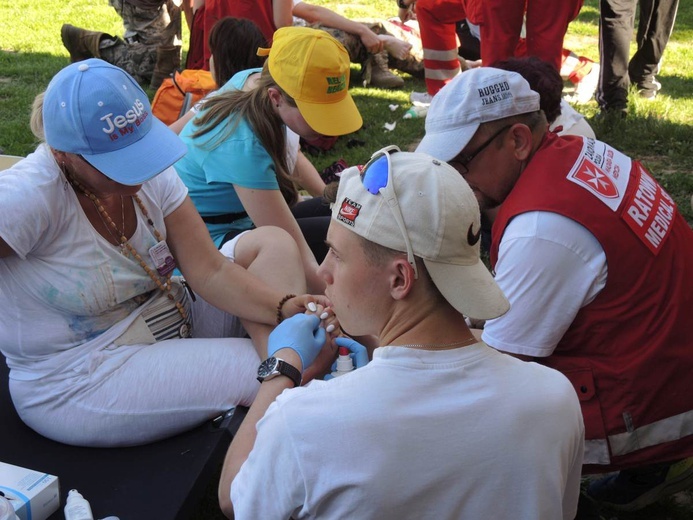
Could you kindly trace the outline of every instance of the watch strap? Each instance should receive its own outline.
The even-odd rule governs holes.
[[[272,372],[263,376],[259,375],[257,378],[260,383],[270,380],[279,375],[284,375],[290,378],[294,382],[294,386],[300,386],[302,381],[302,374],[297,368],[281,359],[271,356],[261,363],[258,373],[268,361],[272,360],[276,361],[276,365],[273,367]]]
[[[302,379],[302,374],[297,368],[290,364],[284,361],[279,359],[278,361],[277,370],[279,373],[288,377],[294,382],[294,386],[297,387],[301,385]]]

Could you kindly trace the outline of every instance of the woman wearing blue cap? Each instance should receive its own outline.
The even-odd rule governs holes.
[[[250,405],[260,385],[255,380],[257,364],[266,356],[266,338],[273,325],[284,318],[324,302],[320,297],[300,296],[307,289],[298,251],[291,237],[276,228],[259,229],[236,239],[235,264],[219,253],[171,165],[186,152],[185,144],[153,115],[146,95],[129,74],[101,60],[92,59],[68,66],[54,77],[42,98],[37,98],[32,116],[32,131],[45,142],[31,155],[0,175],[0,348],[10,368],[10,391],[19,415],[31,428],[56,441],[85,446],[121,446],[147,443],[187,430],[235,405]],[[239,317],[253,340],[240,338],[202,339],[211,332],[198,329],[210,304]],[[197,303],[171,273],[178,266],[197,295]]]

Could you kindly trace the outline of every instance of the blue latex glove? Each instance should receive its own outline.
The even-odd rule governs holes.
[[[349,355],[353,362],[355,369],[365,366],[369,361],[368,353],[365,346],[350,338],[346,337],[339,337],[335,339],[335,343],[340,347],[345,347],[349,349],[350,353]],[[330,374],[326,374],[323,379],[328,381],[334,377]],[[337,368],[337,361],[335,361],[330,369],[334,372]]]
[[[301,359],[303,371],[310,366],[326,342],[326,333],[324,328],[320,327],[321,319],[315,315],[298,314],[284,320],[270,333],[268,340],[268,356],[273,356],[279,350],[283,348],[289,348],[295,351]]]
[[[350,356],[354,363],[354,368],[360,368],[369,363],[369,359],[367,350],[365,346],[350,338],[346,337],[337,337],[334,342],[340,347],[347,347],[350,351]]]

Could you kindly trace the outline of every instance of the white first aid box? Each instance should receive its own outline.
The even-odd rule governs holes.
[[[28,469],[0,462],[0,490],[13,506],[18,517],[22,520],[45,520],[58,509],[60,504],[59,483],[57,477],[43,472]]]

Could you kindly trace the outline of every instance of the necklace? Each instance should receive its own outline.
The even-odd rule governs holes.
[[[122,231],[118,229],[103,207],[100,209],[97,203],[98,199],[90,197],[85,193],[97,210],[100,218],[109,233],[116,243],[120,248],[121,252],[124,256],[128,256],[128,251],[120,238],[125,235],[125,224],[124,203],[124,199],[122,195],[120,196],[121,204],[122,226]],[[115,234],[113,230],[115,230]]]
[[[478,342],[478,340],[474,337],[465,340],[449,343],[428,343],[416,344],[394,345],[391,346],[426,350],[445,350],[450,349],[456,347],[460,347],[470,345]]]
[[[163,283],[158,275],[156,275],[136,250],[129,242],[125,234],[125,226],[123,197],[121,195],[121,208],[123,211],[123,230],[119,230],[109,215],[98,197],[91,193],[80,183],[76,180],[72,174],[68,174],[70,182],[86,196],[92,201],[109,231],[120,244],[121,249],[129,251],[138,263],[155,283],[158,287],[176,307],[178,311],[184,320],[188,319],[187,312],[180,302],[176,301],[171,291],[171,273],[167,274]],[[142,214],[151,228],[154,235],[158,242],[162,242],[163,238],[160,233],[155,227],[153,221],[150,217],[146,208],[137,194],[132,196],[139,208]],[[110,227],[121,236],[118,237],[111,232]]]

